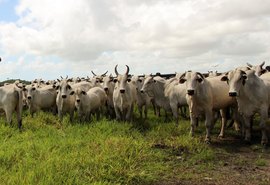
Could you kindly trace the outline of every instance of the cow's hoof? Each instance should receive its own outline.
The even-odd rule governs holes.
[[[221,139],[225,138],[224,137],[224,135],[220,134],[219,134],[218,138]]]

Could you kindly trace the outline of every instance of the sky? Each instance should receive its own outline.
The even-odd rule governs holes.
[[[47,80],[59,78],[60,76],[79,77],[92,76],[91,69],[98,75],[108,71],[114,75],[114,67],[117,63],[119,73],[125,73],[125,65],[129,65],[131,74],[169,73],[182,72],[189,70],[204,72],[211,70],[222,72],[241,66],[246,66],[247,62],[256,65],[265,61],[266,65],[270,65],[270,0],[264,0],[122,0],[30,0],[0,0],[0,55],[2,59],[0,66],[0,81],[8,79],[19,79],[29,80],[40,78]]]

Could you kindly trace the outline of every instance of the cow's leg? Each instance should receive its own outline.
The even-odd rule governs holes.
[[[211,134],[211,130],[213,123],[213,111],[211,110],[206,110],[205,115],[205,120],[206,134],[205,141],[206,143],[210,143],[211,139],[210,134]]]
[[[190,136],[194,137],[192,136],[194,136],[194,132],[196,127],[197,117],[196,119],[195,115],[191,114],[193,115],[190,115],[190,122],[191,126],[190,131]]]
[[[59,107],[58,110],[58,116],[60,120],[61,123],[63,119],[63,113],[61,109]]]
[[[21,129],[22,127],[22,111],[20,110],[15,111],[17,112],[17,118],[18,128]]]
[[[126,119],[127,121],[131,121],[132,120],[133,106],[132,104],[127,110],[126,117]]]
[[[268,143],[268,139],[266,129],[266,124],[265,124],[268,119],[268,107],[263,110],[261,112],[260,126],[262,135],[261,143],[262,145],[266,145]]]
[[[148,107],[148,105],[146,103],[144,106],[144,111],[145,119],[147,119]]]
[[[143,107],[142,105],[138,105],[138,109],[140,114],[140,119],[144,118],[143,117],[143,109],[142,111]]]
[[[5,109],[5,111],[7,122],[11,127],[12,125],[12,109]]]
[[[218,137],[223,138],[224,136],[224,130],[226,126],[227,120],[226,111],[228,110],[224,109],[222,109],[220,110],[221,120],[221,128],[220,133]]]
[[[115,106],[115,108],[116,120],[121,121],[121,114],[119,108]]]
[[[70,121],[73,122],[74,114],[74,110],[70,110],[69,115],[70,113]]]
[[[176,122],[176,125],[178,125],[179,117],[179,113],[178,109],[179,111],[177,104],[175,103],[170,103],[170,104],[172,111],[174,117]]]
[[[252,142],[251,141],[251,130],[250,125],[251,127],[250,122],[251,116],[248,116],[244,115],[243,117],[244,121],[244,125],[245,137],[245,141],[248,143]]]
[[[180,106],[180,113],[182,118],[187,119],[186,108],[186,106]]]

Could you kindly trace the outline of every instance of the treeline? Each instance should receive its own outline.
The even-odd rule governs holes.
[[[19,81],[24,84],[29,84],[32,82],[28,81],[19,79],[10,79],[0,82],[0,86],[2,86],[6,83],[12,84],[13,83],[18,80]]]

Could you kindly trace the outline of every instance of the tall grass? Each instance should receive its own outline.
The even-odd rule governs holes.
[[[23,131],[20,132],[15,126],[11,127],[5,124],[4,117],[0,121],[0,183],[3,184],[118,184],[154,184],[169,181],[172,179],[188,179],[193,178],[192,174],[184,170],[197,166],[198,173],[203,173],[203,169],[208,169],[213,167],[216,157],[214,150],[203,142],[203,136],[199,136],[194,138],[189,137],[189,121],[181,121],[179,125],[175,125],[174,121],[164,123],[163,118],[157,118],[151,113],[148,121],[143,121],[137,120],[132,123],[119,122],[106,120],[105,118],[99,121],[94,121],[90,123],[82,123],[76,122],[70,123],[68,117],[65,117],[61,125],[56,117],[50,113],[40,112],[32,118],[28,114],[24,113],[23,124]],[[204,130],[203,126],[200,130]]]

